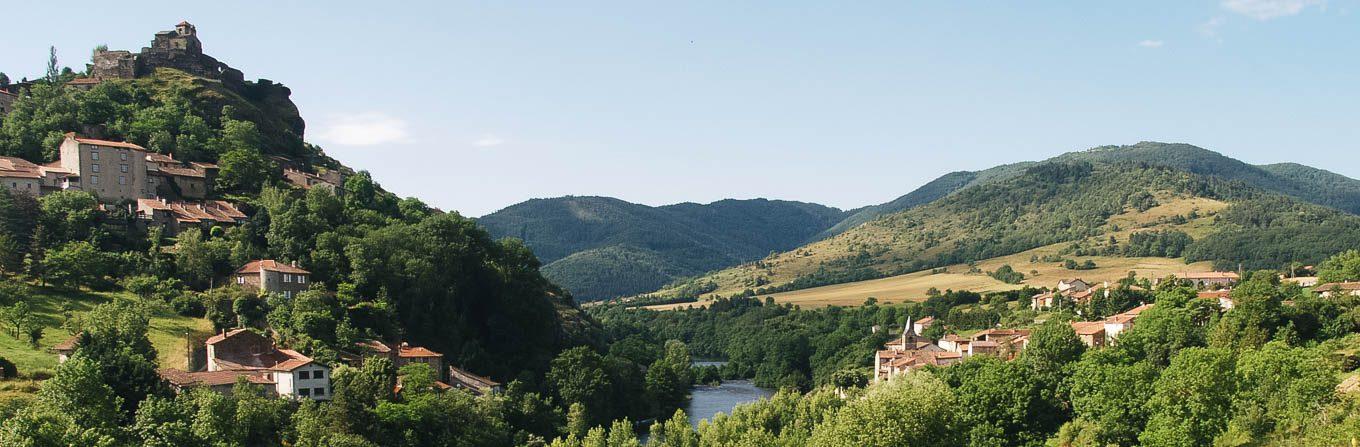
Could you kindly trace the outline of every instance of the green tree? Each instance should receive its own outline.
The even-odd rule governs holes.
[[[45,273],[45,277],[53,284],[73,288],[82,286],[91,287],[100,287],[107,283],[106,277],[114,270],[113,259],[105,252],[100,250],[88,242],[71,242],[49,251],[45,255],[42,268]]]
[[[1239,382],[1235,370],[1235,360],[1231,351],[1196,347],[1181,350],[1154,384],[1154,392],[1147,404],[1149,417],[1146,429],[1139,437],[1140,444],[1148,447],[1209,445],[1226,427],[1232,411],[1232,400]]]
[[[1154,393],[1153,385],[1158,376],[1159,371],[1150,361],[1143,361],[1130,364],[1114,350],[1091,351],[1073,366],[1073,372],[1065,384],[1075,419],[1072,423],[1082,422],[1081,434],[1093,438],[1094,443],[1086,445],[1135,445],[1139,434],[1145,426],[1147,418],[1146,400]]]
[[[1120,334],[1119,341],[1115,349],[1122,351],[1134,360],[1146,360],[1156,366],[1163,367],[1170,364],[1171,359],[1181,350],[1190,347],[1205,345],[1203,329],[1195,323],[1192,313],[1187,309],[1164,304],[1159,299],[1159,304],[1141,313],[1134,327]]]
[[[87,427],[111,434],[115,432],[123,419],[121,408],[124,402],[104,380],[99,363],[82,355],[75,355],[59,366],[54,376],[45,382],[38,394],[39,403],[62,414],[71,416],[82,427]]]
[[[1354,281],[1360,280],[1360,250],[1348,250],[1329,258],[1318,265],[1317,272],[1319,281],[1323,283],[1328,283]]]
[[[603,421],[605,417],[612,413],[612,407],[610,403],[612,382],[605,366],[604,358],[588,347],[577,347],[563,351],[552,363],[544,381],[565,406],[578,403],[583,404],[587,419],[593,423]]]
[[[960,438],[960,426],[955,418],[955,396],[946,383],[927,373],[913,373],[896,377],[893,381],[869,388],[863,398],[851,401],[830,419],[813,430],[811,445],[828,446],[861,446],[960,445],[964,440]]]

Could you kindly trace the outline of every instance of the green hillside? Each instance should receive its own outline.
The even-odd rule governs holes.
[[[1222,266],[1281,267],[1291,262],[1312,263],[1360,243],[1360,217],[1294,199],[1238,181],[1159,166],[1124,161],[1114,162],[1061,161],[1043,163],[1023,170],[1021,175],[964,188],[940,200],[908,210],[882,216],[835,236],[754,262],[705,275],[697,281],[718,283],[717,293],[734,293],[750,289],[759,294],[858,281],[989,259],[1054,244],[1071,243],[1062,255],[1110,255],[1147,256],[1147,250],[1130,248],[1129,230],[1160,228],[1163,224],[1201,219],[1210,213],[1220,213],[1206,229],[1201,229],[1188,247],[1170,254],[1160,250],[1152,256],[1177,257],[1183,253],[1191,261],[1212,261]],[[1177,204],[1175,215],[1148,215],[1161,204]],[[1139,236],[1139,246],[1162,244],[1150,239],[1175,236]],[[1117,235],[1115,244],[1106,240]]]
[[[808,203],[759,199],[751,200],[725,200],[708,204],[685,203],[658,207],[647,206],[604,197],[563,197],[525,201],[481,218],[477,221],[496,237],[512,237],[522,239],[545,264],[544,275],[566,289],[580,300],[594,300],[644,292],[681,278],[759,258],[771,252],[792,249],[844,217],[844,213],[835,209]]]
[[[1067,153],[1044,161],[1084,161],[1110,163],[1121,162],[1144,163],[1242,182],[1255,187],[1293,197],[1304,201],[1335,208],[1355,214],[1360,214],[1360,181],[1324,170],[1293,163],[1283,163],[1267,165],[1251,165],[1209,150],[1191,145],[1153,142],[1142,142],[1133,145],[1117,146],[1103,146],[1084,151]],[[1038,162],[1022,162],[998,166],[980,171],[962,171],[946,174],[905,195],[886,203],[858,209],[845,219],[820,234],[818,238],[833,236],[878,217],[929,203],[971,186],[1006,180],[1022,174],[1026,168],[1033,166]]]

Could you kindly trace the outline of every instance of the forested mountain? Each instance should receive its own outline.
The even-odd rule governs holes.
[[[1360,243],[1360,216],[1305,202],[1235,179],[1127,160],[1091,161],[1083,159],[1105,157],[1101,151],[1073,154],[1020,170],[1021,174],[960,189],[942,199],[907,210],[883,215],[835,236],[757,261],[699,277],[690,284],[716,284],[716,293],[735,293],[750,289],[759,294],[871,279],[992,258],[1056,244],[1068,244],[1061,253],[1135,253],[1124,248],[1140,229],[1158,229],[1183,240],[1187,228],[1197,227],[1197,237],[1182,251],[1154,256],[1185,257],[1192,261],[1212,261],[1225,268],[1279,268],[1293,262],[1313,263]],[[1137,235],[1138,243],[1151,236]],[[677,293],[675,288],[661,295]]]
[[[1294,163],[1283,163],[1267,165],[1252,165],[1194,145],[1151,142],[1141,142],[1133,145],[1097,147],[1089,150],[1063,154],[1044,161],[1135,162],[1167,167],[1199,174],[1240,181],[1266,190],[1273,191],[1309,202],[1332,207],[1355,214],[1360,214],[1360,181],[1328,171]],[[879,216],[905,210],[932,202],[967,187],[1012,178],[1039,162],[1021,162],[999,166],[980,171],[960,171],[946,174],[905,195],[886,203],[853,210],[847,218],[819,234],[819,238],[833,236]]]
[[[677,279],[759,258],[771,252],[792,249],[844,217],[843,211],[815,204],[761,199],[747,200],[726,200],[705,204],[686,203],[653,207],[605,197],[563,197],[550,199],[536,199],[517,204],[478,219],[479,223],[496,237],[514,237],[523,240],[545,264],[544,275],[571,292],[580,300],[594,300],[649,291]]]

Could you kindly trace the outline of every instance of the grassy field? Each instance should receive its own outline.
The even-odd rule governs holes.
[[[923,271],[885,278],[771,294],[775,300],[810,307],[859,305],[869,296],[882,302],[920,301],[929,288],[963,290],[982,292],[1015,289],[1023,286],[1003,283],[981,273],[970,273],[967,265],[947,266],[947,273],[939,274]],[[1034,287],[1053,287],[1059,279],[1079,277],[1089,282],[1115,281],[1132,271],[1143,277],[1159,277],[1189,271],[1204,271],[1212,269],[1209,262],[1186,265],[1182,259],[1063,255],[1082,263],[1089,259],[1098,264],[1095,270],[1068,270],[1059,263],[1033,263],[1032,258],[1061,254],[1071,243],[1060,243],[978,262],[977,267],[984,272],[993,271],[1006,264],[1027,277],[1023,283]],[[1164,198],[1160,205],[1142,212],[1133,212],[1112,216],[1105,227],[1105,233],[1091,240],[1104,240],[1112,236],[1126,242],[1131,233],[1151,229],[1177,229],[1198,238],[1214,231],[1212,215],[1227,207],[1226,203],[1210,199],[1188,197]],[[763,269],[746,265],[711,274],[707,277],[721,285],[719,289],[705,296],[730,295],[751,287],[734,278],[754,275],[750,270],[757,269],[774,284],[790,281],[799,274],[810,272],[831,253],[841,253],[846,241],[833,238],[766,259]],[[1166,220],[1173,216],[1189,214],[1193,209],[1203,217],[1181,224],[1171,224]],[[660,310],[686,307],[695,303],[648,306]]]
[[[761,278],[766,285],[781,285],[817,270],[822,266],[866,248],[880,247],[887,250],[876,256],[876,269],[885,273],[905,259],[927,258],[950,244],[945,243],[926,251],[920,251],[916,243],[910,242],[916,233],[945,231],[928,227],[915,228],[905,233],[869,225],[861,231],[854,231],[807,245],[791,251],[772,255],[758,262],[744,264],[705,275],[699,281],[711,281],[719,285],[718,289],[706,296],[719,295],[727,296],[757,287],[756,278]],[[1159,205],[1141,212],[1130,209],[1122,214],[1112,216],[1102,228],[1103,234],[1093,239],[1107,239],[1112,235],[1125,242],[1131,232],[1153,229],[1178,229],[1198,238],[1214,231],[1212,215],[1226,208],[1229,204],[1217,200],[1193,197],[1163,195],[1158,196]],[[1070,244],[1057,244],[1051,247],[1043,247],[1025,252],[1023,259],[1027,265],[1030,253],[1055,253]],[[1201,217],[1182,224],[1174,224],[1169,221],[1172,216],[1187,215],[1192,211],[1197,212]],[[986,286],[975,281],[955,278],[942,280],[947,286],[956,282],[977,287]],[[906,291],[923,290],[933,287],[944,289],[932,283],[917,287],[908,287]],[[1012,260],[1008,260],[1017,271],[1028,273],[1030,268],[1017,265]],[[950,272],[966,272],[967,269],[950,268]],[[994,269],[983,262],[983,270]],[[661,294],[670,293],[674,290],[661,290]],[[834,302],[840,303],[844,300],[835,298]],[[855,293],[844,299],[863,294]],[[915,273],[902,276],[914,277]],[[794,294],[798,292],[789,292],[782,295]],[[879,282],[873,287],[881,287]]]
[[[970,270],[965,264],[947,267],[947,273],[932,274],[929,270],[879,279],[805,289],[768,295],[777,302],[795,304],[803,307],[850,306],[862,304],[868,297],[874,297],[881,303],[893,303],[924,300],[928,289],[935,288],[941,291],[950,289],[983,292],[1017,289],[1027,285],[1034,287],[1054,287],[1060,279],[1079,278],[1092,283],[1119,280],[1132,271],[1143,277],[1157,278],[1188,271],[1206,271],[1212,269],[1209,262],[1186,264],[1180,259],[1141,257],[1077,257],[1083,261],[1089,259],[1098,264],[1096,269],[1079,271],[1067,269],[1058,263],[1030,263],[1031,255],[1042,255],[1060,250],[1060,246],[1049,246],[1008,256],[990,259],[977,263],[978,268],[984,271],[992,271],[1008,263],[1014,269],[1025,274],[1026,278],[1021,285],[1003,283],[983,273],[966,273]],[[682,308],[697,303],[682,303],[646,307],[655,310]]]
[[[73,318],[88,312],[97,304],[118,299],[138,299],[124,293],[82,292],[61,291],[49,288],[33,287],[34,294],[26,299],[46,327],[37,349],[30,347],[26,340],[17,339],[6,333],[0,335],[0,355],[14,362],[23,376],[39,370],[53,370],[57,365],[57,358],[50,348],[72,336],[62,326],[69,314]],[[160,366],[184,368],[186,364],[185,333],[190,333],[197,340],[201,340],[212,333],[211,323],[206,320],[180,316],[163,307],[154,311],[151,322],[150,339],[157,350]],[[0,387],[0,394],[4,391],[12,386]]]

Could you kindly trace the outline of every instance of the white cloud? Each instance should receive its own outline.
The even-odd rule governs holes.
[[[1225,19],[1221,17],[1214,17],[1199,25],[1196,29],[1202,36],[1213,38],[1218,38],[1218,29],[1225,23]]]
[[[1165,42],[1161,40],[1143,40],[1138,43],[1138,46],[1142,47],[1151,48],[1159,48],[1164,46]]]
[[[403,119],[376,112],[367,112],[358,114],[337,116],[328,122],[319,133],[319,138],[323,141],[336,145],[369,146],[393,143],[400,143],[409,141],[408,124]]]
[[[1264,21],[1281,17],[1296,15],[1311,6],[1323,5],[1325,0],[1222,0],[1221,7],[1229,11]]]
[[[505,143],[505,140],[497,136],[488,134],[481,137],[473,142],[473,145],[480,148],[489,148],[499,146]]]

